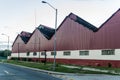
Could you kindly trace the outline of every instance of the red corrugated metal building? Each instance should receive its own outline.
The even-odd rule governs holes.
[[[119,56],[120,43],[119,33],[120,31],[120,9],[114,13],[106,22],[102,24],[100,28],[97,28],[91,24],[74,14],[72,13],[69,14],[63,21],[57,29],[56,36],[57,39],[56,48],[58,56],[56,54],[56,61],[62,63],[82,65],[94,65],[99,64],[103,66],[105,66],[109,64],[110,63],[115,67],[120,67],[120,65],[117,66],[116,64],[120,63],[120,61],[119,59],[120,55]],[[55,30],[51,28],[47,27],[43,25],[40,25],[34,30],[31,36],[29,36],[29,39],[22,47],[18,47],[21,49],[18,49],[17,48],[15,44],[19,44],[18,43],[16,39],[15,41],[12,48],[12,52],[14,53],[21,52],[22,55],[22,53],[31,52],[38,52],[47,51],[49,56],[47,57],[48,61],[53,61],[52,52],[50,56],[49,54],[54,50],[54,34]],[[83,55],[85,56],[81,56],[81,51],[87,51],[91,52],[86,56],[86,54]],[[64,51],[68,51],[72,54],[66,57],[64,54]],[[107,52],[106,54],[108,55],[104,56],[103,52]],[[108,54],[112,52],[114,53],[112,54]],[[19,42],[22,43],[23,43],[23,41]],[[109,51],[104,51],[104,50],[108,50]],[[41,57],[41,59],[44,58],[44,57]],[[39,57],[35,57],[36,59]],[[19,39],[19,37],[16,38]],[[76,57],[74,56],[75,54],[76,56]],[[59,55],[62,54],[64,55]],[[18,51],[16,50],[20,50]],[[40,55],[42,56],[42,54]],[[117,55],[119,55],[118,57]],[[32,56],[31,58],[33,58]],[[60,52],[61,51],[63,52]]]

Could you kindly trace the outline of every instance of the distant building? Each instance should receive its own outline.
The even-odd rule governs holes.
[[[57,29],[56,36],[57,39],[56,48],[57,51],[56,58],[57,63],[71,64],[78,65],[100,66],[106,66],[111,67],[109,66],[116,67],[120,67],[120,39],[119,35],[120,31],[120,9],[114,13],[107,21],[100,26],[100,28],[97,28],[91,24],[74,14],[72,13],[69,14],[63,21]],[[22,35],[22,33],[19,35],[17,37],[13,44],[12,49],[12,56],[11,54],[12,59],[17,58],[18,58],[18,53],[21,60],[23,60],[28,59],[32,61],[40,61],[44,60],[45,55],[44,52],[45,50],[47,55],[47,60],[48,62],[52,62],[54,57],[53,54],[54,56],[53,50],[54,52],[54,36],[55,30],[51,28],[44,26],[45,25],[40,25],[34,30],[32,34],[30,33],[27,34],[27,37],[26,35]],[[24,36],[25,40],[23,38]]]

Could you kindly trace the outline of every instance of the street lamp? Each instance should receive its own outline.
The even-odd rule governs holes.
[[[4,35],[7,36],[8,40],[8,44],[7,47],[9,51],[9,36],[3,33],[0,35]],[[7,58],[8,56],[8,52],[7,53]]]
[[[55,70],[56,62],[56,34],[57,22],[57,9],[52,6],[52,5],[45,1],[43,1],[41,2],[49,5],[49,6],[55,10],[55,30],[54,43],[54,59],[53,70]]]

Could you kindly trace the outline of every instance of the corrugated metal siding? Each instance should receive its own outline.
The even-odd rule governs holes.
[[[85,27],[84,27],[81,25],[75,22],[69,18],[68,17],[62,26],[61,24],[61,26],[57,32],[57,50],[75,50],[80,49],[78,50],[85,49],[89,49],[90,48],[89,43],[90,45],[90,40],[92,37],[94,33],[94,32]]]
[[[84,50],[101,49],[113,49],[120,48],[120,39],[119,35],[120,29],[120,12],[119,10],[116,14],[103,25],[102,26],[97,32],[94,32],[86,27],[85,27],[77,22],[76,22],[69,17],[67,17],[63,23],[60,26],[56,33],[57,42],[56,49],[60,51],[63,50]],[[42,35],[40,31],[36,29],[34,32],[34,33],[26,45],[26,47],[25,49],[25,45],[20,47],[22,52],[26,50],[31,52],[41,51],[47,50],[45,51],[50,51],[54,50],[54,35],[49,41],[43,34]],[[12,50],[14,51],[12,52],[16,52],[17,50],[16,45],[12,48],[16,48]],[[17,41],[16,42],[17,44]]]
[[[120,39],[119,35],[120,29],[120,11],[118,12],[106,23],[105,23],[99,31],[95,33],[95,39],[96,37],[95,44],[95,45],[93,49],[115,49],[120,48]]]
[[[26,52],[26,47],[24,46],[26,46],[24,42],[22,40],[20,36],[18,36],[18,37],[12,48],[12,53],[25,52]]]
[[[50,41],[41,34],[39,30],[36,29],[34,33],[27,44],[26,43],[26,48],[31,52],[36,52],[40,50],[41,51],[47,50],[47,51],[51,50],[51,49],[53,45],[52,46],[50,42],[52,41]]]

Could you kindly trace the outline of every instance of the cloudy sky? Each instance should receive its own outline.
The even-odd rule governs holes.
[[[0,34],[4,33],[5,34],[9,36],[10,36],[10,41],[14,41],[15,37],[22,31],[33,32],[34,29],[41,24],[52,27],[54,28],[55,10],[51,8],[51,7],[46,4],[41,3],[42,0],[0,0]],[[98,27],[104,22],[116,11],[120,8],[120,0],[44,0],[46,1],[56,8],[58,9],[58,27],[60,24],[67,15],[72,12],[73,13],[77,15],[85,20]],[[0,35],[0,42],[3,41],[7,41],[7,37],[3,35]]]

